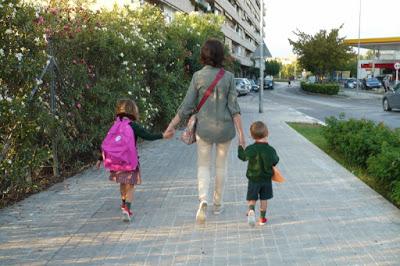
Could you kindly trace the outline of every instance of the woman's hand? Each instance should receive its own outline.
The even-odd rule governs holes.
[[[173,128],[168,127],[164,133],[163,132],[163,137],[164,139],[168,139],[172,138],[175,134],[175,129]]]
[[[245,142],[245,138],[243,130],[241,118],[240,114],[238,114],[234,116],[233,119],[236,130],[239,136],[239,145],[245,148],[246,144]]]
[[[244,149],[246,146],[245,138],[243,133],[239,133],[239,145],[243,147]]]
[[[171,121],[168,126],[166,130],[163,134],[163,137],[169,139],[167,138],[172,138],[175,134],[175,127],[179,124],[180,120],[180,118],[177,114]]]

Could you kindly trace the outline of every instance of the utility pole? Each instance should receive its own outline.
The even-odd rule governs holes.
[[[358,36],[358,47],[357,64],[357,77],[356,84],[357,92],[359,92],[359,84],[360,86],[359,78],[360,72],[359,74],[360,62],[360,38],[361,20],[361,14],[362,0],[359,0],[359,19]]]
[[[263,25],[264,21],[264,2],[265,1],[261,0],[260,17],[260,79],[259,98],[259,113],[263,113],[263,99],[264,79],[264,68],[265,64],[264,53],[263,28],[264,29]]]

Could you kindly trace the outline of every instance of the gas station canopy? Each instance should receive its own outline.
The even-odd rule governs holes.
[[[370,49],[374,50],[378,50],[382,51],[387,50],[400,51],[400,37],[387,37],[383,38],[375,38],[353,39],[348,39],[344,40],[344,43],[350,46],[357,47],[360,42],[360,48]]]

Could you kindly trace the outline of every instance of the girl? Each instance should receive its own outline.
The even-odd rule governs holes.
[[[141,185],[141,178],[139,164],[136,169],[132,171],[111,171],[110,173],[109,180],[116,182],[120,184],[120,190],[122,205],[121,203],[121,208],[123,217],[123,221],[129,222],[133,216],[133,212],[131,210],[131,205],[133,200],[133,196],[135,185]],[[149,140],[151,141],[164,138],[171,138],[173,133],[174,132],[155,133],[157,134],[151,133],[148,131],[138,123],[139,117],[139,112],[138,108],[136,104],[133,100],[125,99],[121,99],[123,100],[118,100],[116,108],[116,117],[122,120],[127,119],[131,120],[130,125],[134,133],[135,139],[135,143],[137,143],[137,138],[140,137],[145,140]],[[99,163],[96,165],[99,166]]]

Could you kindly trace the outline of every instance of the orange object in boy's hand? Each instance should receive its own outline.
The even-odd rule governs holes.
[[[275,166],[273,166],[273,171],[274,173],[272,177],[272,181],[276,182],[281,183],[285,182],[286,180],[282,175],[279,169]]]

